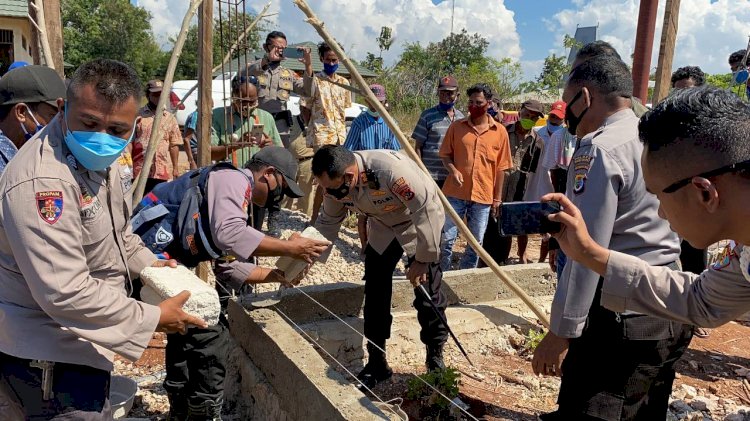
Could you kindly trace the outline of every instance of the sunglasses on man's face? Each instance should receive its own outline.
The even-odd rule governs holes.
[[[672,193],[690,184],[693,178],[697,177],[706,178],[715,177],[722,174],[750,170],[750,160],[745,161],[725,166],[720,168],[682,179],[668,186],[661,191],[664,193]]]

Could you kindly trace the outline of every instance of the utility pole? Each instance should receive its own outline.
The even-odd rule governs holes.
[[[199,141],[198,148],[198,166],[203,167],[211,164],[211,136],[212,114],[212,89],[213,67],[213,14],[214,0],[204,0],[198,11],[198,35],[200,41],[198,51],[198,110],[197,133]],[[198,265],[196,275],[206,282],[211,269],[210,263],[203,262]],[[191,153],[188,149],[187,153]]]
[[[659,0],[641,0],[636,35],[632,77],[634,86],[633,95],[645,103],[648,99],[648,85],[650,73],[651,56],[653,48],[657,11]]]
[[[65,78],[64,72],[63,51],[63,40],[61,16],[61,5],[60,0],[43,0],[42,4],[44,13],[46,26],[45,31],[49,44],[52,59],[52,63],[48,63],[48,66],[53,67],[57,72],[61,78]]]
[[[666,97],[671,87],[671,75],[678,27],[680,6],[681,0],[666,0],[665,10],[658,62],[655,87],[652,100],[652,104],[656,104]]]

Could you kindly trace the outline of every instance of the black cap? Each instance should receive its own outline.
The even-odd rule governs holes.
[[[34,65],[30,65],[17,68],[6,73],[0,80],[0,102],[4,105],[10,105],[20,103],[36,103],[45,102],[54,107],[57,107],[56,99],[61,98],[66,99],[66,88],[65,84],[58,74],[52,69],[46,66]]]
[[[295,180],[298,172],[298,162],[288,150],[282,147],[276,146],[268,146],[263,148],[253,156],[251,160],[259,161],[275,168],[284,178],[288,187],[284,192],[287,196],[295,198],[303,197],[304,195],[300,187]]]

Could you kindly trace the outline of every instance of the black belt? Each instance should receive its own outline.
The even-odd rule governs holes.
[[[298,161],[299,163],[307,161],[313,158],[313,156],[309,156],[309,157],[298,158]]]

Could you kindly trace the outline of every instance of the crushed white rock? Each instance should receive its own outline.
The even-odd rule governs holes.
[[[186,289],[192,294],[182,308],[189,314],[202,318],[210,326],[216,325],[219,320],[220,306],[218,292],[200,279],[190,270],[183,266],[178,266],[177,268],[163,267],[147,267],[140,274],[144,286],[141,292],[141,298],[145,302],[153,305],[157,305],[164,300],[175,296]]]

